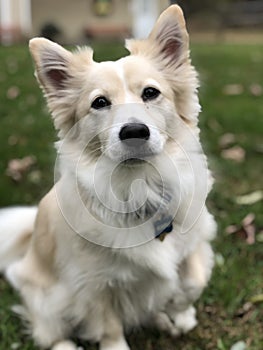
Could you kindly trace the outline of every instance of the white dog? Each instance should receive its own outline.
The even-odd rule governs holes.
[[[55,170],[55,185],[37,207],[2,209],[0,213],[0,266],[13,286],[19,291],[24,303],[19,312],[30,322],[33,338],[39,346],[56,350],[76,349],[76,345],[69,339],[73,336],[100,343],[100,350],[129,350],[123,331],[132,327],[151,323],[175,336],[190,330],[196,325],[195,310],[192,303],[197,299],[210,278],[213,262],[213,254],[209,243],[215,234],[216,224],[206,208],[205,201],[212,182],[199,141],[198,116],[200,109],[197,95],[198,79],[189,57],[188,37],[181,9],[175,5],[170,7],[161,15],[147,40],[131,40],[126,43],[131,55],[114,62],[93,62],[91,48],[82,48],[73,53],[41,37],[30,40],[30,48],[36,67],[36,75],[46,97],[60,140],[57,144],[59,160]]]

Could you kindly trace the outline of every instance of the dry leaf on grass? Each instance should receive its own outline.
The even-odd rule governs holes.
[[[20,90],[17,86],[14,86],[10,87],[7,91],[6,95],[8,99],[13,100],[17,98],[20,94]]]
[[[9,161],[6,171],[6,174],[12,178],[13,180],[18,182],[21,181],[22,178],[25,172],[27,172],[34,163],[35,165],[36,159],[34,156],[28,156],[20,159],[13,159]]]
[[[257,242],[263,243],[263,230],[262,230],[257,234],[256,238]]]
[[[245,150],[241,147],[239,146],[235,146],[228,149],[223,150],[221,153],[222,158],[232,160],[236,162],[243,162],[245,158],[246,152],[245,154]]]
[[[8,143],[10,146],[14,146],[14,145],[18,144],[19,140],[19,137],[15,135],[10,135],[8,139]]]
[[[255,227],[254,223],[255,219],[255,214],[253,213],[249,213],[242,221],[242,227],[246,236],[246,242],[249,244],[254,244],[255,242]]]
[[[263,301],[263,293],[261,294],[259,294],[252,296],[250,300],[252,304],[253,302],[253,304],[262,303]]]
[[[225,231],[227,234],[231,235],[235,234],[238,237],[246,241],[247,244],[251,245],[255,243],[255,233],[256,231],[254,223],[255,219],[255,214],[253,213],[249,213],[249,214],[245,216],[240,225],[231,225],[226,228]]]
[[[225,262],[224,256],[222,254],[218,253],[216,253],[215,256],[215,262],[217,266],[222,267],[224,266]]]
[[[263,93],[263,88],[260,84],[254,83],[250,85],[249,88],[250,93],[254,96],[258,97],[262,95]]]
[[[242,94],[244,92],[244,88],[243,85],[239,84],[228,84],[224,86],[222,92],[224,93],[222,94],[233,96]]]
[[[239,229],[240,228],[236,225],[230,225],[226,227],[225,232],[230,235],[231,234],[236,233]]]
[[[255,214],[254,213],[250,213],[246,215],[242,221],[242,225],[245,227],[249,226],[250,225],[254,222],[255,218]]]
[[[263,190],[259,190],[248,194],[240,196],[237,196],[235,200],[237,204],[242,205],[251,205],[256,203],[262,200],[263,198]]]
[[[238,341],[238,342],[232,345],[230,349],[231,350],[243,350],[247,349],[246,343],[243,341]]]
[[[230,133],[227,133],[223,134],[219,139],[219,143],[218,141],[220,148],[224,149],[231,145],[232,144],[236,141],[236,138],[234,134]]]
[[[239,317],[243,317],[253,309],[253,303],[251,302],[246,302],[246,303],[242,305],[242,307],[238,309],[235,313],[235,316]]]
[[[40,170],[35,170],[31,171],[28,175],[28,180],[32,183],[36,184],[40,184],[40,183],[42,179],[42,174]]]

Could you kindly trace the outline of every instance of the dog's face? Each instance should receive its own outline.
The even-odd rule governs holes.
[[[166,132],[169,119],[173,113],[172,93],[159,72],[143,57],[128,56],[115,62],[92,63],[85,74],[87,82],[79,99],[77,114],[78,118],[83,119],[83,129],[85,133],[83,139],[89,140],[89,144],[92,148],[92,142],[96,143],[95,148],[99,144],[100,151],[114,161],[118,162],[133,159],[145,159],[160,153],[163,149],[167,137]],[[166,107],[166,115],[163,115],[162,105]]]
[[[87,148],[91,156],[97,157],[103,154],[113,161],[120,162],[131,160],[148,159],[162,153],[172,139],[179,140],[182,135],[182,125],[186,124],[196,128],[199,106],[196,94],[197,84],[196,73],[190,63],[188,48],[188,37],[182,12],[178,6],[171,6],[160,17],[148,38],[140,41],[132,40],[127,42],[127,48],[132,54],[115,62],[94,62],[92,58],[92,50],[88,48],[81,49],[74,53],[69,52],[60,46],[45,39],[39,38],[31,40],[30,49],[36,65],[36,73],[39,81],[44,91],[61,139],[76,125],[73,139],[80,145]]]

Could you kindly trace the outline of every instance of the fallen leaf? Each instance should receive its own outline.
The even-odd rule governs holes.
[[[219,140],[219,145],[222,149],[226,148],[232,144],[236,141],[236,138],[234,134],[230,133],[226,133],[222,135]]]
[[[246,241],[247,237],[247,234],[243,227],[242,227],[236,231],[235,234],[239,239],[244,240]]]
[[[246,240],[247,244],[251,245],[255,243],[255,226],[253,225],[249,225],[245,227],[244,226],[244,230],[246,234]]]
[[[20,181],[22,178],[24,173],[29,170],[30,167],[36,162],[36,158],[32,156],[28,156],[20,159],[13,159],[9,161],[6,171],[6,174],[11,177],[14,181]]]
[[[263,198],[263,192],[262,190],[258,190],[248,194],[240,196],[237,196],[235,200],[237,204],[242,205],[250,205],[258,202],[262,200]]]
[[[240,84],[228,84],[224,86],[222,92],[224,93],[222,94],[233,96],[242,94],[244,91],[244,87]]]
[[[232,235],[234,234],[240,238],[245,240],[247,244],[251,245],[255,243],[255,233],[256,231],[254,223],[255,218],[255,214],[253,213],[249,213],[242,221],[240,225],[231,225],[226,228],[225,231],[227,234]]]
[[[243,162],[245,158],[245,151],[242,147],[238,146],[234,146],[234,147],[227,149],[226,149],[221,152],[221,156],[225,159],[234,160],[232,161],[239,162]]]
[[[17,144],[19,140],[19,138],[15,135],[10,135],[8,139],[8,144],[11,146],[13,146]]]
[[[258,303],[262,303],[263,301],[263,294],[257,294],[259,295],[252,296],[250,300],[251,302],[251,303],[255,304]]]
[[[230,350],[245,350],[247,347],[245,342],[243,341],[239,341],[237,342],[231,346]]]
[[[249,87],[249,90],[252,95],[257,97],[262,95],[263,93],[263,89],[261,85],[256,83],[253,83],[255,84],[251,84]]]
[[[41,182],[42,174],[39,170],[33,170],[35,171],[31,171],[28,175],[28,177],[29,181],[35,184],[39,184]]]
[[[262,243],[263,243],[263,231],[260,231],[256,236],[256,241]]]
[[[6,95],[8,99],[13,100],[17,98],[20,94],[20,90],[17,86],[13,86],[11,87],[7,90],[7,94]]]
[[[242,225],[245,227],[250,225],[254,222],[255,218],[256,217],[254,213],[250,213],[246,215],[242,221]]]
[[[225,230],[226,233],[228,234],[232,234],[238,231],[239,229],[237,225],[229,225]]]
[[[255,214],[253,213],[249,213],[249,215],[248,213],[242,221],[243,228],[244,227],[246,227],[250,225],[254,222],[255,218]]]
[[[251,245],[255,243],[255,225],[253,224],[255,219],[255,214],[253,213],[249,213],[242,221],[243,230],[245,231],[246,237],[246,242]]]
[[[238,317],[242,317],[248,313],[249,312],[250,312],[253,307],[253,303],[251,302],[246,302],[240,309],[239,308],[235,314]]]
[[[215,261],[216,265],[220,267],[224,266],[225,262],[225,260],[222,254],[218,253],[216,253],[215,256]]]

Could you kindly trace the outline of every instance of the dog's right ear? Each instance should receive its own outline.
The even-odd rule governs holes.
[[[181,9],[178,5],[171,5],[161,14],[156,23],[148,38],[143,40],[129,40],[125,43],[127,48],[133,55],[141,55],[157,61],[159,67],[160,67],[167,71],[168,68],[168,74],[173,73],[174,69],[187,61],[189,54],[189,40],[183,13]]]
[[[35,38],[30,40],[29,45],[30,51],[32,56],[35,63],[37,79],[47,95],[58,96],[60,91],[64,89],[66,82],[70,77],[69,64],[72,59],[73,54],[59,45],[49,40],[42,38]]]

